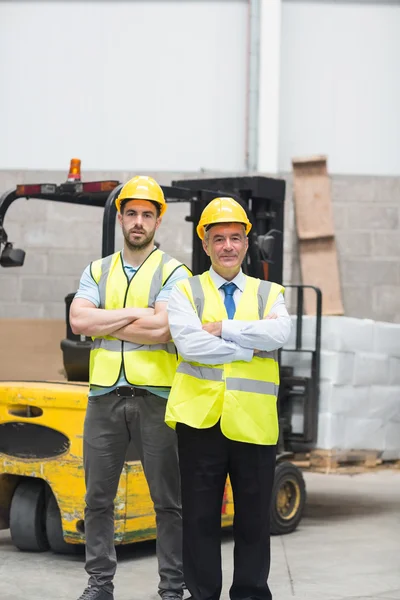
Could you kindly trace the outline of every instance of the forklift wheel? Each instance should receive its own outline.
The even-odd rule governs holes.
[[[59,554],[75,554],[77,551],[77,545],[69,544],[64,541],[62,525],[60,512],[57,501],[53,493],[51,493],[49,499],[46,514],[46,527],[47,535],[50,547],[53,552]]]
[[[12,541],[17,548],[23,551],[41,552],[45,551],[49,548],[45,527],[45,486],[43,480],[26,478],[21,481],[16,488],[12,499],[10,511],[10,529]]]
[[[287,461],[278,464],[275,470],[275,476],[271,502],[271,534],[276,535],[281,535],[293,532],[297,527],[302,517],[306,498],[305,483],[301,471],[295,466]]]

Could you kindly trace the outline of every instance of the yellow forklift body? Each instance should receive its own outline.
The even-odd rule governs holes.
[[[83,464],[83,428],[87,403],[88,385],[84,383],[48,382],[0,382],[0,431],[7,432],[7,436],[0,434],[0,529],[8,527],[8,517],[12,494],[21,477],[39,478],[45,481],[51,489],[57,501],[60,510],[64,540],[69,544],[84,544],[84,502],[85,488]],[[115,544],[124,544],[156,538],[155,514],[148,487],[140,461],[126,461],[124,465],[115,502]],[[234,512],[231,487],[228,479],[225,492],[221,518],[222,526],[232,525]],[[24,453],[19,450],[25,446],[30,449]],[[45,442],[48,435],[51,443]],[[32,440],[37,440],[36,448]]]

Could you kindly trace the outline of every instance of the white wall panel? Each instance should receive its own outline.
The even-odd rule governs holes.
[[[242,170],[245,161],[247,24],[247,0],[225,1],[112,1],[0,2],[0,169],[65,169],[71,156],[80,156],[86,169],[108,169],[196,170],[202,168],[228,170]]]
[[[280,170],[291,171],[291,157],[327,153],[329,172],[349,174],[400,175],[400,5],[386,2],[311,2],[283,1],[282,10],[281,88],[280,117],[280,149],[279,154]]]

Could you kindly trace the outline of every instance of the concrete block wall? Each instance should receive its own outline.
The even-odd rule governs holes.
[[[97,208],[72,206],[32,200],[20,200],[13,204],[6,215],[5,224],[10,240],[27,251],[25,266],[20,269],[0,269],[0,318],[64,318],[64,295],[76,290],[81,272],[90,261],[100,256],[102,211]],[[387,321],[400,322],[400,177],[368,177],[332,176],[332,192],[341,277],[346,315]],[[190,209],[187,204],[174,204],[169,207],[156,239],[161,243],[163,249],[190,265],[191,255],[192,225],[184,220]],[[287,183],[284,248],[284,283],[301,283],[292,192],[292,178],[290,174],[281,174]],[[66,172],[38,172],[0,171],[0,193],[20,183],[47,181],[65,182]],[[237,173],[218,173],[209,171],[192,173],[150,173],[163,184],[170,184],[173,179],[237,175]],[[83,172],[85,180],[112,178],[126,181],[134,172],[103,172]],[[289,293],[288,305],[295,308]],[[121,236],[117,234],[117,241],[121,242]]]
[[[338,237],[340,268],[344,292],[345,311],[347,315],[371,318],[381,321],[389,321],[400,322],[400,178],[340,178],[334,181],[333,189],[334,207]]]
[[[316,443],[317,449],[360,450],[376,450],[384,460],[400,459],[400,325],[363,319],[340,317],[324,317],[322,323],[320,389],[318,416],[318,437]],[[282,351],[282,364],[294,367],[294,375],[307,377],[310,373],[311,355]],[[306,317],[303,322],[303,348],[313,349],[315,337],[315,317]],[[295,433],[301,432],[303,427],[302,406],[298,399],[294,407],[292,424]],[[296,319],[294,317],[292,335],[285,349],[294,348]]]
[[[340,273],[345,313],[346,316],[400,323],[400,177],[367,177],[334,175],[331,179],[331,188]],[[291,274],[293,283],[300,283],[301,279],[296,237],[293,233],[292,239],[286,241],[293,247],[286,257],[291,266]],[[287,225],[289,231],[294,232],[294,219],[290,205],[294,203],[290,191],[291,177],[288,177],[287,213],[289,218]]]

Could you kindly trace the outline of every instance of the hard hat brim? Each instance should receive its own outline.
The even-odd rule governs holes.
[[[116,207],[118,212],[120,212],[121,204],[129,201],[136,200],[142,200],[150,202],[156,204],[160,207],[160,216],[161,218],[166,211],[167,209],[167,203],[163,204],[154,200],[141,195],[135,195],[131,197],[123,198],[121,201],[119,197],[115,200]]]
[[[252,228],[252,224],[250,222],[246,223],[240,220],[236,220],[231,218],[220,218],[217,222],[207,223],[199,223],[196,229],[198,235],[201,240],[203,240],[206,232],[208,228],[215,225],[233,223],[242,224],[245,228],[247,236]]]

